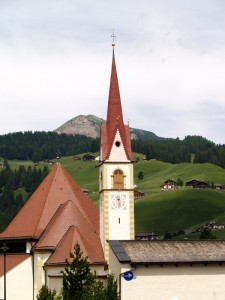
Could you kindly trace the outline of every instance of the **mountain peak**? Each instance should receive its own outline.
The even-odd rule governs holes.
[[[63,133],[70,135],[82,135],[93,138],[99,138],[100,136],[100,125],[105,122],[105,120],[94,115],[79,115],[71,119],[56,129],[54,131],[60,134]],[[149,131],[138,129],[130,128],[131,139],[151,140],[152,139],[156,140],[157,139],[164,139],[160,137]]]
[[[80,115],[71,119],[55,130],[58,133],[63,133],[73,135],[84,135],[92,138],[96,138],[100,136],[100,126],[104,120],[93,115]]]

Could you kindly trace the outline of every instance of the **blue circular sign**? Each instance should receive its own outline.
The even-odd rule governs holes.
[[[133,279],[134,275],[132,271],[128,271],[124,273],[123,276],[126,281],[131,281]]]

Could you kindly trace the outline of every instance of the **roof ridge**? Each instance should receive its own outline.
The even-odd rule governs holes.
[[[100,252],[95,249],[89,241],[89,240],[86,239],[85,236],[81,235],[81,233],[78,227],[77,230],[78,230],[82,240],[86,240],[85,241],[96,253],[100,254]]]
[[[29,206],[30,199],[35,198],[36,194],[40,191],[41,187],[45,182],[49,180],[51,182],[52,182],[56,172],[57,168],[56,166],[55,166],[46,177],[45,177],[37,188],[31,196],[22,207],[14,217],[13,219],[8,225],[3,232],[0,233],[0,238],[1,236],[1,235],[5,233],[9,227],[13,226],[12,223],[13,225],[21,214],[22,216],[24,209],[28,206]],[[45,204],[46,202],[47,197],[42,197],[45,198]],[[40,219],[39,220],[37,223],[37,227],[38,226]],[[47,195],[49,192],[48,190],[48,192]],[[45,206],[44,204],[43,207]],[[43,212],[43,209],[42,210]],[[34,235],[33,236],[34,238]]]
[[[66,238],[72,229],[74,232],[77,226],[75,225],[70,225],[63,236],[62,237],[56,247],[55,250],[62,244],[63,240],[65,240],[65,238]]]
[[[67,177],[68,181],[69,184],[72,190],[74,190],[74,186],[76,186],[77,190],[78,191],[79,191],[85,196],[92,207],[96,209],[96,206],[94,204],[87,196],[82,190],[80,187],[72,178],[66,171],[65,173],[63,168],[62,171],[63,171],[65,176]],[[77,202],[79,203],[79,208],[77,204],[72,201],[76,207],[82,214],[83,216],[91,226],[92,227],[94,231],[96,231],[95,224],[94,224],[86,210],[81,201]]]
[[[46,205],[50,190],[51,190],[51,187],[55,177],[57,170],[61,167],[59,166],[61,165],[57,164],[52,171],[54,171],[54,173],[50,181],[50,185],[49,183],[47,187],[48,189],[47,197],[45,197],[45,199],[44,204],[42,208],[41,213],[39,216],[39,221],[38,219],[37,225],[33,232],[33,236],[34,235],[38,227],[42,216],[44,211],[44,209]],[[42,182],[39,187],[37,188],[41,187]],[[42,230],[42,233],[39,235],[41,236],[43,232]],[[47,226],[46,226],[44,230],[45,230]],[[35,193],[37,191],[36,189]],[[50,221],[52,219],[51,217]],[[54,214],[53,215],[54,217]]]
[[[77,230],[77,234],[78,234],[81,241],[82,241],[82,245],[81,249],[84,249],[88,255],[89,252],[86,245],[88,244],[91,249],[92,249],[92,253],[94,253],[94,252],[98,254],[100,254],[99,252],[95,250],[95,249],[89,242],[81,233],[79,228],[76,225],[75,228]],[[93,261],[90,256],[86,255],[89,261],[92,262],[93,262]]]
[[[49,257],[45,263],[46,264],[48,264],[48,261],[51,260],[52,256],[54,256],[55,252],[57,251],[71,231],[72,230],[74,231],[76,226],[74,225],[70,225],[60,240],[55,248],[54,252],[52,252],[52,253]],[[71,251],[70,252],[71,254]]]
[[[72,200],[69,200],[64,203],[60,204],[59,206],[53,215],[50,219],[44,230],[42,232],[40,236],[40,239],[51,229],[54,224],[51,223],[54,222],[55,217],[62,211],[64,206],[67,206],[69,202],[73,203],[75,205]],[[34,245],[34,250],[36,245],[37,247],[38,243],[38,241],[37,244]]]
[[[72,249],[74,249],[74,247],[76,243],[79,239],[79,245],[85,257],[86,254],[86,256],[90,262],[93,262],[92,258],[89,255],[88,257],[88,253],[90,253],[90,251],[88,251],[87,245],[92,249],[91,253],[95,253],[99,255],[102,254],[98,251],[96,251],[96,250],[82,234],[78,226],[76,225],[70,225],[67,230],[60,240],[56,247],[54,251],[50,256],[46,262],[47,265],[48,263],[48,262],[51,258],[64,242],[71,232],[73,229],[73,234],[72,241],[73,245],[71,250],[70,248],[70,253],[72,253]],[[77,233],[76,238],[75,236],[75,232]],[[105,262],[105,259],[104,261],[101,262]]]
[[[84,248],[87,254],[88,253],[86,246],[85,248],[85,243],[83,242],[83,238],[81,233],[78,227],[75,225],[75,231],[76,229],[78,236],[79,234],[80,240],[82,241],[82,245],[81,249],[83,246],[83,250]],[[90,258],[88,256],[88,254],[87,257],[89,258],[90,261]]]

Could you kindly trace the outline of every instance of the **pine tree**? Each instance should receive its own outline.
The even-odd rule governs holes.
[[[74,253],[70,253],[70,258],[73,260],[70,262],[66,259],[66,264],[65,271],[63,271],[63,299],[66,300],[77,300],[82,299],[82,298],[86,292],[87,294],[88,287],[90,287],[94,282],[94,277],[90,270],[90,265],[86,256],[84,259],[83,254],[78,243],[76,243],[74,249]]]
[[[177,180],[177,185],[182,187],[183,185],[183,180],[179,177]]]
[[[198,238],[206,240],[209,239],[216,239],[216,236],[214,236],[211,230],[207,228],[206,228],[200,233],[200,237]]]
[[[143,171],[140,171],[138,174],[138,179],[141,180],[144,178],[144,175]]]
[[[37,300],[53,300],[57,298],[55,298],[56,294],[56,291],[54,290],[52,291],[47,287],[43,285],[39,292],[38,297],[37,295]]]
[[[114,277],[113,274],[110,274],[107,279],[107,285],[105,291],[105,300],[118,300],[119,298],[117,290],[117,282]]]
[[[111,300],[119,300],[117,289],[117,282],[112,274],[109,275],[107,279],[106,286],[104,286],[103,282],[97,279],[96,274],[91,272],[90,268],[90,264],[87,257],[83,257],[83,254],[78,243],[76,243],[74,249],[74,254],[70,253],[71,261],[66,260],[66,264],[65,271],[63,271],[63,289],[62,293],[63,297],[63,300]]]

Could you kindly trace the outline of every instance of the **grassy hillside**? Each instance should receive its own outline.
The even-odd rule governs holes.
[[[184,163],[175,165],[154,160],[148,161],[143,161],[140,154],[140,160],[138,163],[134,163],[134,182],[137,186],[137,189],[144,192],[145,196],[141,199],[135,201],[135,214],[136,232],[145,232],[154,231],[160,234],[167,232],[171,233],[181,229],[194,229],[211,220],[225,223],[225,192],[214,190],[199,190],[183,187],[173,191],[162,192],[160,187],[164,181],[168,179],[177,180],[179,176],[184,183],[192,179],[207,181],[209,183],[220,184],[225,183],[225,170],[217,166],[210,164],[192,164]],[[81,187],[89,190],[89,196],[96,205],[98,205],[99,194],[98,193],[98,173],[99,171],[97,162],[85,162],[73,160],[73,157],[64,157],[59,159],[59,161]],[[138,180],[138,174],[141,170],[144,174],[143,180]],[[218,234],[220,238],[225,237],[225,233],[221,231]],[[13,162],[16,167],[19,162]]]
[[[136,231],[144,232],[153,230],[160,234],[167,232],[172,233],[180,229],[191,229],[196,228],[200,225],[205,223],[210,220],[225,221],[225,193],[212,190],[198,190],[183,188],[178,190],[158,193],[151,196],[148,196],[144,199],[136,201],[135,209]]]
[[[135,219],[137,232],[154,231],[160,234],[167,232],[171,233],[181,229],[194,229],[210,220],[214,220],[220,222],[225,222],[225,193],[217,190],[197,190],[184,187],[173,191],[162,192],[160,188],[161,184],[168,179],[176,180],[180,177],[184,183],[192,179],[202,180],[212,184],[225,183],[225,170],[217,166],[210,164],[192,164],[184,163],[174,165],[157,161],[145,161],[134,165],[134,173],[136,178],[139,171],[144,171],[144,179],[139,181],[135,180],[139,189],[146,193],[145,197],[135,202]]]
[[[160,234],[167,232],[174,232],[180,229],[191,229],[196,228],[201,225],[210,220],[215,220],[221,222],[225,222],[225,192],[214,190],[197,190],[184,187],[173,191],[162,192],[160,187],[165,180],[170,179],[177,180],[178,176],[185,182],[193,179],[202,180],[212,184],[225,183],[225,170],[212,164],[190,164],[186,163],[174,165],[155,160],[149,161],[143,161],[141,157],[139,162],[134,164],[134,183],[138,186],[138,190],[145,192],[145,196],[141,199],[135,201],[135,212],[136,232],[142,232],[155,231]],[[65,158],[61,158],[60,161],[80,186],[89,190],[91,199],[98,205],[98,170],[96,162],[89,162],[75,161],[70,157]],[[138,174],[141,170],[144,174],[143,180],[138,180]]]

